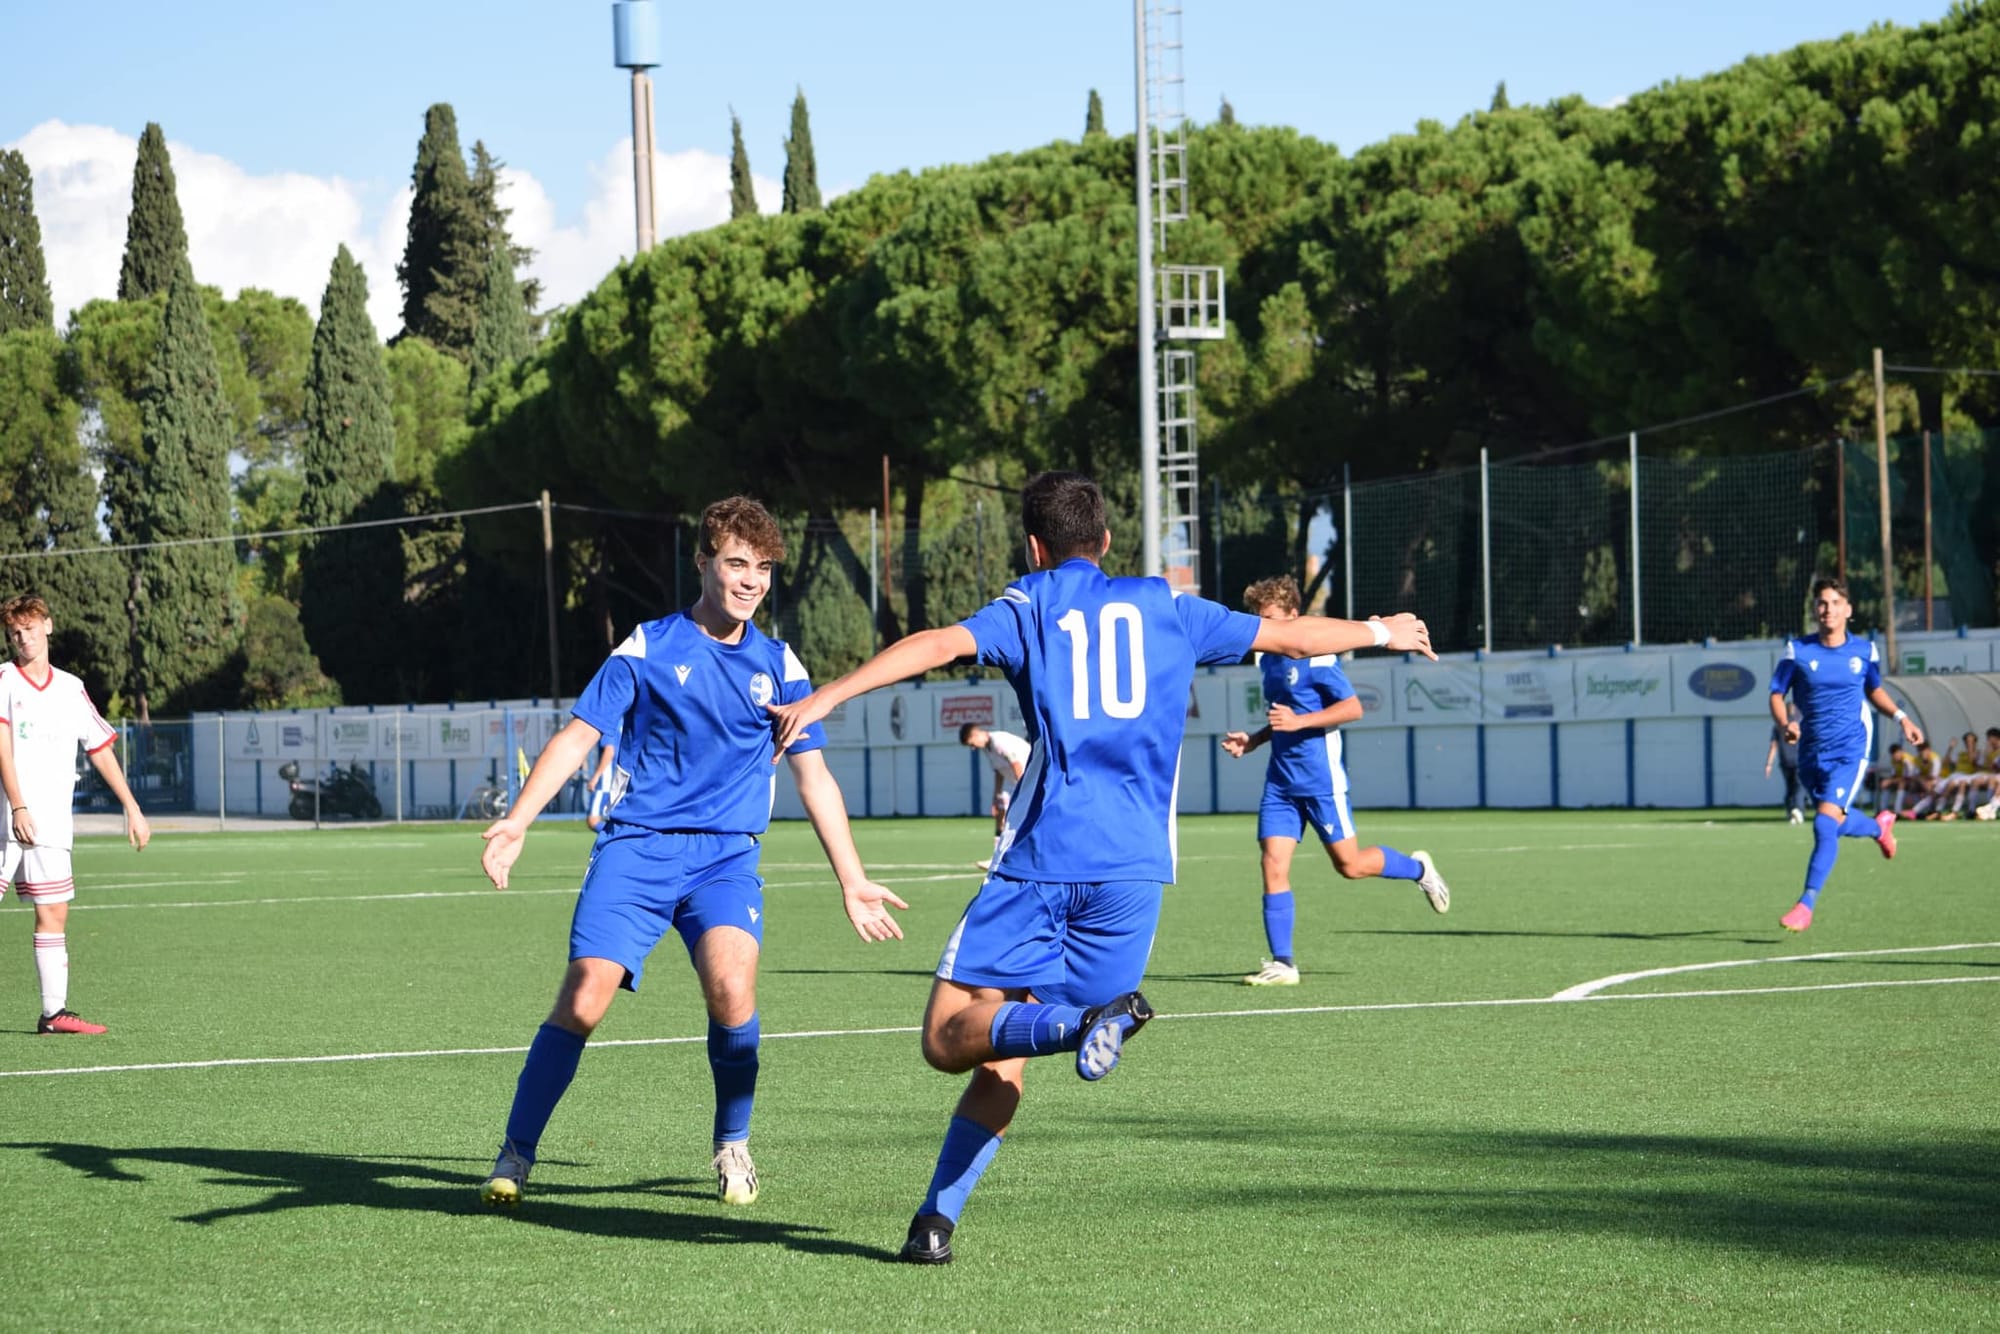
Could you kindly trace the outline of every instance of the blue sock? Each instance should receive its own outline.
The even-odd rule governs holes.
[[[1422,875],[1422,867],[1415,859],[1393,848],[1383,845],[1380,849],[1384,858],[1384,868],[1381,874],[1383,878],[1410,880],[1420,880]]]
[[[718,1143],[743,1141],[748,1138],[759,1064],[758,1050],[760,1035],[759,1016],[754,1012],[746,1022],[734,1027],[726,1027],[710,1019],[707,1046],[715,1086],[716,1106],[714,1121],[714,1140]]]
[[[1841,837],[1854,837],[1879,838],[1881,831],[1879,824],[1873,817],[1859,810],[1850,810],[1839,831]]]
[[[1281,892],[1264,894],[1262,898],[1264,924],[1269,947],[1275,961],[1290,963],[1293,957],[1293,931],[1295,916],[1295,902],[1293,893],[1289,889]]]
[[[1822,813],[1814,817],[1814,847],[1808,863],[1804,892],[1799,900],[1809,908],[1814,907],[1818,895],[1833,867],[1837,854],[1841,823]]]
[[[1082,1007],[1010,1002],[1001,1005],[990,1026],[989,1039],[996,1057],[1004,1058],[1036,1056],[1079,1049],[1082,1038]]]
[[[556,1106],[573,1079],[587,1039],[546,1021],[537,1031],[524,1062],[506,1128],[506,1136],[516,1151],[533,1161],[541,1136]]]
[[[950,1121],[929,1188],[918,1213],[940,1215],[956,1223],[972,1190],[999,1150],[1003,1136],[965,1117],[955,1115]]]

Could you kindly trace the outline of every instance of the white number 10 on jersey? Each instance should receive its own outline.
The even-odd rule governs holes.
[[[1103,713],[1111,718],[1128,719],[1140,717],[1145,705],[1146,677],[1143,643],[1143,624],[1138,607],[1127,602],[1109,602],[1098,609],[1095,675]],[[1071,638],[1072,716],[1080,720],[1092,717],[1090,695],[1092,640],[1084,611],[1072,607],[1055,624]],[[1128,638],[1127,679],[1119,680],[1117,642],[1121,623]]]

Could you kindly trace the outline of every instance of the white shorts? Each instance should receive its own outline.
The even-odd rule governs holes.
[[[35,903],[65,903],[74,899],[74,887],[71,849],[38,846],[27,846],[11,839],[0,845],[0,887],[11,882],[19,898]]]

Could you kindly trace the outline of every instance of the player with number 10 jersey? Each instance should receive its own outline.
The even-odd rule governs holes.
[[[1257,618],[1197,597],[1176,597],[1163,579],[1109,577],[1091,560],[1076,558],[1016,581],[1001,597],[960,624],[973,635],[980,662],[1001,667],[1013,686],[1035,742],[1012,804],[994,872],[1010,879],[1071,882],[1173,880],[1172,822],[1188,695],[1196,665],[1238,662],[1260,628]]]
[[[1428,631],[1411,615],[1367,624],[1305,617],[1279,624],[1174,593],[1164,579],[1108,577],[1098,563],[1110,546],[1101,492],[1091,480],[1075,473],[1045,473],[1030,481],[1021,498],[1031,572],[958,625],[917,632],[799,702],[777,707],[779,750],[842,701],[969,656],[1001,668],[1017,693],[1033,746],[991,872],[944,946],[923,1023],[923,1055],[939,1071],[973,1073],[946,1131],[928,1190],[909,1228],[901,1258],[916,1264],[950,1263],[952,1234],[972,1188],[992,1161],[1020,1103],[1028,1058],[1073,1052],[1080,1077],[1098,1081],[1118,1063],[1123,1045],[1154,1014],[1138,987],[1158,922],[1163,885],[1174,877],[1174,803],[1190,685],[1197,665],[1236,661],[1253,648],[1307,657],[1375,644],[1429,653]]]

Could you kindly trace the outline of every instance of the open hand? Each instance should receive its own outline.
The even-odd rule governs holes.
[[[863,881],[851,887],[843,886],[844,908],[858,935],[865,941],[880,941],[903,938],[903,932],[899,922],[890,914],[886,905],[907,910],[908,904],[885,887],[869,881]]]

